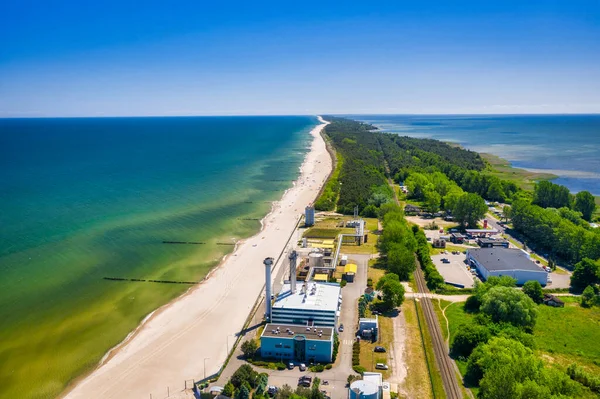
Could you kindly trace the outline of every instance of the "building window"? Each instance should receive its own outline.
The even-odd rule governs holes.
[[[279,343],[280,344],[276,344],[275,347],[278,348],[282,348],[283,346],[283,344]]]

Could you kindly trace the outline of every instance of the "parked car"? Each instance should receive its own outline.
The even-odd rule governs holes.
[[[312,377],[308,376],[303,376],[299,378],[298,385],[306,387],[310,387],[312,381]]]
[[[426,237],[426,238],[427,241],[431,241],[432,240],[431,237]]]
[[[303,363],[302,362],[299,366],[300,371],[305,371],[306,369],[306,365]]]
[[[288,369],[292,370],[293,368],[294,370],[294,364],[293,362],[289,362],[288,365]]]
[[[451,262],[446,258],[442,258],[441,260],[443,264],[444,263],[447,264]]]
[[[340,324],[339,328],[339,332],[343,332],[344,330],[344,325],[342,324]]]
[[[377,363],[375,368],[377,369],[384,370],[388,370],[388,366],[385,364],[381,363]]]
[[[383,347],[381,346],[377,346],[374,348],[374,352],[378,352],[385,353],[386,351],[387,350]]]
[[[278,390],[278,388],[274,386],[269,386],[267,392],[269,395],[273,396],[277,394]]]

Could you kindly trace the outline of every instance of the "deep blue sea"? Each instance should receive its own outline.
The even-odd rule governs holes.
[[[596,195],[600,195],[600,115],[488,115],[352,115],[351,118],[370,123],[385,131],[407,136],[429,138],[458,143],[464,147],[475,151],[494,154],[510,161],[513,166],[533,170],[541,170],[560,176],[553,182],[567,186],[573,192],[587,190]]]
[[[313,117],[223,117],[0,119],[0,397],[45,398],[56,396],[72,378],[94,367],[107,350],[122,340],[150,312],[182,293],[190,285],[134,283],[107,281],[104,277],[189,281],[199,281],[234,247],[217,243],[233,243],[258,231],[261,219],[297,177],[311,139],[309,132],[319,122]],[[197,245],[163,245],[162,240],[203,242]]]

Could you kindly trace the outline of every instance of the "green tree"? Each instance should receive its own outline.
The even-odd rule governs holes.
[[[523,292],[532,299],[535,303],[540,304],[543,300],[543,290],[541,284],[536,280],[531,280],[526,282],[523,286]]]
[[[288,399],[292,396],[294,392],[290,385],[286,384],[284,384],[278,391],[275,397],[277,399]]]
[[[595,198],[592,194],[587,191],[581,191],[575,195],[575,200],[573,205],[573,209],[577,211],[582,213],[583,218],[589,222],[596,208]]]
[[[254,357],[255,354],[258,348],[258,346],[255,340],[254,339],[250,339],[242,343],[241,348],[242,351],[245,357]]]
[[[513,377],[505,382],[510,383],[518,380],[535,379],[537,372],[542,366],[542,362],[534,356],[532,350],[517,341],[502,337],[493,337],[485,344],[480,345],[474,349],[467,363],[467,370],[465,376],[465,380],[474,385],[478,385],[481,379],[489,374],[488,371],[493,370],[503,365],[507,365],[513,368]]]
[[[389,272],[397,275],[402,280],[408,280],[411,273],[415,270],[416,266],[414,254],[413,252],[404,246],[400,245],[393,245],[390,249],[387,255],[387,267]]]
[[[246,385],[242,385],[238,391],[237,398],[235,399],[250,399],[250,392]]]
[[[471,323],[460,325],[451,345],[451,352],[453,356],[466,358],[471,355],[472,351],[481,343],[485,343],[490,339],[491,335],[489,329],[485,326]]]
[[[472,228],[476,226],[478,221],[484,217],[488,209],[483,198],[476,194],[472,193],[468,193],[458,198],[452,213],[456,219],[463,227],[468,226]]]
[[[507,322],[519,327],[530,329],[534,328],[538,312],[536,305],[531,299],[521,291],[507,287],[497,286],[489,289],[484,295],[482,300],[481,311],[485,314],[489,315],[494,322]]]
[[[511,217],[511,207],[507,205],[502,208],[502,217],[506,223]]]
[[[235,388],[231,382],[229,381],[224,387],[222,394],[230,398],[233,398],[234,394]]]
[[[491,201],[495,201],[504,202],[506,198],[506,195],[500,180],[498,179],[494,179],[494,181],[489,186],[485,197]]]
[[[237,369],[231,377],[230,381],[236,388],[240,388],[245,382],[249,383],[251,387],[255,387],[256,379],[258,377],[258,373],[248,364],[244,364]]]
[[[587,308],[591,307],[595,304],[596,294],[594,288],[591,286],[587,286],[584,290],[581,297],[581,306],[583,307],[587,307]]]
[[[595,262],[588,258],[586,258],[576,264],[574,270],[573,274],[571,276],[571,287],[576,291],[580,292],[587,286],[596,284],[600,282],[600,261]]]
[[[401,283],[400,283],[398,275],[392,273],[388,273],[378,280],[376,288],[382,292],[384,305],[388,309],[392,309],[398,307],[403,303],[405,290]]]
[[[571,207],[571,195],[569,191],[566,187],[552,183],[548,181],[539,181],[534,188],[534,196],[533,203],[545,208],[551,207],[552,208]]]
[[[435,213],[439,211],[441,202],[441,197],[439,193],[434,190],[427,190],[425,193],[425,203],[428,211],[432,213]]]
[[[415,173],[417,172],[409,174],[411,175],[406,179],[405,184],[409,191],[409,197],[417,199],[423,199],[428,185],[432,184],[429,180],[427,176],[421,173]]]

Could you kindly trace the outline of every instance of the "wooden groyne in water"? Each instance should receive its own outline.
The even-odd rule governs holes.
[[[199,245],[203,245],[207,243],[203,242],[193,242],[175,241],[162,241],[163,244],[186,244]]]
[[[140,282],[158,283],[167,284],[182,284],[193,285],[198,283],[199,282],[187,281],[182,281],[162,280],[140,279],[132,278],[128,278],[108,277],[103,277],[104,280],[117,281]]]

